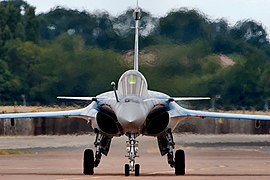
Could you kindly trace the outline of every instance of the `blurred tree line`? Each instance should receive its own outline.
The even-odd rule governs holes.
[[[108,12],[100,11],[93,13],[56,7],[48,12],[37,15],[34,8],[22,0],[0,1],[0,104],[17,101],[18,103],[22,102],[22,95],[30,102],[34,102],[45,105],[59,103],[55,98],[58,95],[81,96],[94,96],[100,93],[111,89],[110,82],[117,81],[121,74],[132,66],[124,62],[124,57],[127,52],[133,49],[134,39],[132,10],[130,9],[116,17],[111,16]],[[212,20],[199,11],[182,8],[171,12],[160,18],[153,17],[150,13],[143,11],[141,26],[140,47],[146,52],[154,55],[155,61],[151,63],[141,63],[139,67],[148,80],[150,89],[161,91],[173,96],[200,96],[221,97],[215,103],[228,109],[232,104],[237,108],[250,108],[263,109],[270,96],[270,46],[267,32],[262,24],[249,19],[241,21],[231,27],[225,19]],[[234,61],[233,65],[223,65],[220,60],[220,55],[224,55]]]

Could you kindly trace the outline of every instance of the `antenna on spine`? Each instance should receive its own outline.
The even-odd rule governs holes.
[[[138,60],[139,56],[139,21],[141,18],[141,11],[138,5],[138,0],[137,1],[137,6],[135,10],[134,11],[133,15],[135,22],[135,37],[134,54],[134,70],[139,70]]]

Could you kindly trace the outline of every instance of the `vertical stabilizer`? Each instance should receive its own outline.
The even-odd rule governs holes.
[[[141,11],[138,5],[138,0],[137,2],[137,6],[135,10],[134,11],[133,18],[134,16],[135,24],[135,37],[134,54],[134,70],[139,71],[139,66],[138,62],[139,56],[139,22],[141,18]]]

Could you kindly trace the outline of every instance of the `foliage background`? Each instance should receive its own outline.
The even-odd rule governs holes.
[[[61,103],[54,98],[59,95],[78,96],[94,96],[100,93],[111,89],[110,82],[117,81],[123,72],[133,66],[127,62],[126,57],[133,48],[134,31],[130,27],[134,26],[131,8],[115,18],[106,12],[96,12],[92,14],[85,12],[57,7],[46,13],[37,15],[34,8],[22,0],[0,1],[0,104],[21,104],[24,96],[29,104],[38,104],[47,105]],[[143,11],[141,27],[140,46],[142,50],[140,69],[147,79],[150,89],[161,91],[172,96],[209,96],[213,98],[219,97],[216,101],[217,106],[227,109],[263,109],[270,96],[270,46],[268,36],[262,24],[249,19],[240,21],[235,26],[230,26],[225,19],[212,20],[202,13],[195,10],[179,9],[169,13],[165,16],[160,18],[153,17],[149,12]],[[220,60],[221,55],[233,59],[234,65],[223,65]],[[148,57],[152,57],[152,61],[148,61]]]

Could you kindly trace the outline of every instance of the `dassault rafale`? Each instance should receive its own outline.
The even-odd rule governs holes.
[[[140,30],[139,22],[141,18],[141,10],[137,4],[133,14],[135,23],[134,68],[123,73],[119,80],[117,85],[113,82],[111,83],[112,91],[106,92],[93,97],[56,97],[62,99],[90,101],[92,102],[84,108],[73,110],[49,112],[15,113],[7,114],[1,114],[0,119],[10,119],[14,122],[14,118],[60,117],[58,116],[71,117],[80,117],[88,121],[93,128],[96,135],[96,139],[94,143],[95,151],[91,149],[85,149],[83,157],[83,173],[86,175],[94,175],[94,170],[100,163],[102,155],[107,156],[109,151],[112,138],[119,137],[124,135],[128,138],[127,143],[128,163],[124,165],[124,175],[129,176],[131,171],[136,176],[140,176],[140,165],[135,163],[135,158],[138,157],[138,142],[136,138],[141,135],[147,136],[151,136],[157,139],[159,149],[162,156],[167,155],[167,161],[170,166],[175,169],[175,175],[185,175],[185,153],[181,149],[174,151],[175,144],[173,138],[172,132],[180,121],[191,118],[222,118],[243,119],[260,121],[263,120],[270,120],[270,116],[224,113],[200,111],[186,109],[175,103],[179,101],[200,100],[211,99],[207,97],[172,97],[161,92],[148,90],[147,80],[139,70],[139,28]]]

